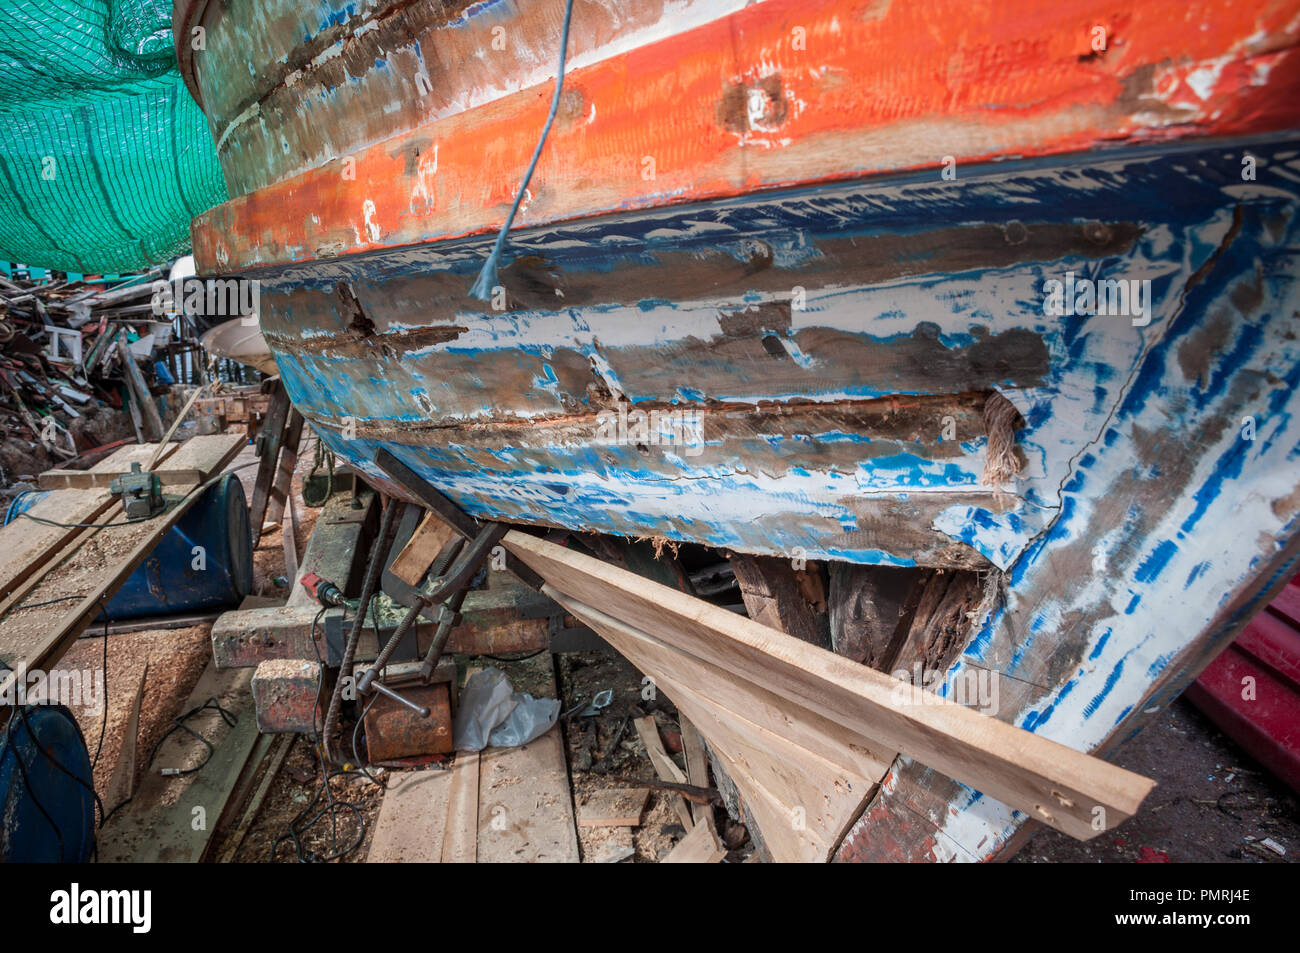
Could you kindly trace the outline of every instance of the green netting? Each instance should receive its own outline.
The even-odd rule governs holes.
[[[94,273],[135,270],[189,251],[189,222],[195,215],[226,199],[227,194],[207,124],[177,71],[171,36],[171,0],[0,0],[0,258],[66,271]]]

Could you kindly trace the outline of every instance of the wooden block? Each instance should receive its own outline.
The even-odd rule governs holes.
[[[639,827],[650,790],[643,788],[612,788],[598,791],[592,794],[585,804],[579,806],[577,823],[579,827]]]
[[[448,543],[461,537],[454,529],[434,513],[428,512],[404,547],[393,560],[390,569],[393,574],[409,585],[418,586],[432,564]]]
[[[727,853],[717,836],[707,824],[699,823],[689,830],[687,836],[677,844],[660,863],[716,863],[722,861]]]
[[[859,735],[874,749],[901,751],[930,767],[1082,840],[1097,835],[1093,820],[1102,816],[1105,828],[1116,826],[1136,811],[1154,783],[1148,779],[937,696],[900,701],[898,680],[708,603],[607,564],[516,530],[506,535],[504,544],[559,592],[653,636],[678,652],[730,672]]]

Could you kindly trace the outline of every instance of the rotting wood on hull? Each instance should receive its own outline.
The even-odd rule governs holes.
[[[795,5],[766,0],[735,11],[695,2],[719,17],[643,47],[607,38],[576,62],[566,106],[545,154],[502,279],[507,309],[495,314],[464,298],[488,242],[441,240],[498,226],[541,122],[550,85],[531,88],[523,66],[492,104],[448,100],[431,111],[383,65],[319,99],[275,91],[242,105],[307,149],[259,168],[257,155],[282,141],[235,115],[217,115],[228,176],[258,189],[196,221],[195,248],[206,271],[230,268],[263,281],[263,325],[293,398],[327,442],[383,486],[369,462],[383,445],[477,516],[623,535],[661,535],[744,552],[879,564],[999,568],[1004,591],[976,617],[947,675],[984,674],[998,687],[997,717],[1082,750],[1107,754],[1164,706],[1296,568],[1300,431],[1298,151],[1294,125],[1299,24],[1282,3],[1187,11],[1152,0],[1121,14],[1098,2],[1043,27],[1043,6],[853,4],[798,5],[797,16],[815,26],[848,9],[851,36],[822,47],[816,65],[793,62],[787,39]],[[839,859],[989,859],[1014,840],[1025,816],[900,757],[840,847]],[[977,408],[989,391],[1004,393],[1023,414],[1021,477],[1000,496],[980,484],[985,446]],[[1149,311],[1132,315],[1045,315],[1046,281],[1149,280]],[[702,445],[600,441],[601,414],[623,401],[635,409],[700,410]],[[313,141],[302,130],[346,136],[332,109],[371,95],[409,103],[389,140]],[[513,4],[495,4],[417,36],[427,53],[517,14]],[[886,79],[899,50],[935,81],[932,101],[873,75],[869,50],[881,49]],[[761,194],[756,190],[942,163],[941,151],[958,160],[954,182],[930,172]],[[1126,149],[974,167],[972,157],[1056,154],[1121,139]],[[651,180],[639,176],[646,140],[677,150]],[[1234,140],[1134,148],[1131,143],[1209,135]],[[1084,37],[1101,22],[1116,42],[1097,56]],[[626,77],[654,77],[650,65],[682,87],[630,87]],[[971,79],[970,60],[987,64],[992,90]],[[752,114],[717,109],[729,93]],[[363,36],[341,18],[336,42]],[[906,28],[930,14],[940,33]],[[1008,75],[1016,49],[1038,50]],[[902,40],[934,37],[922,56]],[[988,28],[963,41],[946,29]],[[721,29],[738,45],[702,40]],[[926,127],[908,109],[942,117]]]

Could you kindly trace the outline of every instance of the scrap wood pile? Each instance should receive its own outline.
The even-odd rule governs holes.
[[[0,276],[0,455],[0,486],[8,486],[53,466],[63,466],[94,449],[133,435],[140,442],[162,438],[162,417],[167,411],[176,366],[172,315],[157,316],[152,303],[152,283],[164,273],[159,268],[112,285],[92,279],[64,280],[56,273],[40,283],[22,277],[20,270],[11,277]]]

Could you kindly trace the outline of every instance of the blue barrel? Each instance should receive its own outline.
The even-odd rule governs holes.
[[[0,862],[88,862],[94,846],[94,801],[89,787],[93,775],[87,748],[79,726],[67,708],[56,705],[32,705],[20,710],[10,710],[10,721],[0,733]]]
[[[253,571],[248,509],[243,486],[234,474],[230,474],[206,489],[109,601],[97,620],[119,620],[198,612],[238,605],[251,590]],[[33,505],[46,494],[33,491],[16,497],[5,516],[6,524]]]

